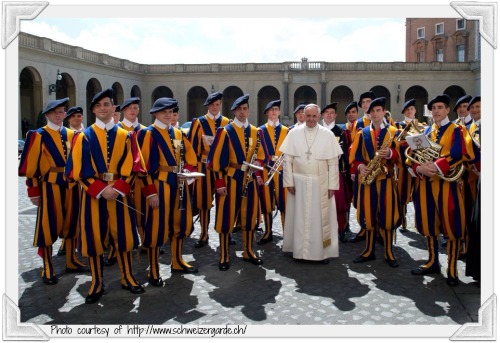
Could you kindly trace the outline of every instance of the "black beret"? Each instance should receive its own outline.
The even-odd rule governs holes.
[[[223,97],[223,93],[221,92],[215,92],[211,94],[210,94],[205,101],[203,105],[206,106],[207,106],[212,103],[216,101],[217,100],[221,99]]]
[[[356,101],[353,101],[349,103],[346,107],[344,112],[345,116],[349,110],[350,111],[351,108],[356,108],[357,111],[358,106]]]
[[[321,114],[325,113],[323,112],[330,108],[335,109],[336,112],[337,108],[338,103],[336,102],[332,102],[334,103],[331,103],[327,105],[321,110]]]
[[[179,107],[177,106],[176,105],[173,109],[174,114],[175,113],[178,113],[179,111]]]
[[[121,104],[120,109],[121,110],[125,109],[126,107],[132,104],[139,104],[140,102],[140,98],[138,97],[132,97],[127,99]]]
[[[164,97],[160,98],[159,98],[154,102],[153,106],[150,111],[151,114],[161,111],[165,109],[172,109],[177,106],[177,100],[172,98]]]
[[[384,97],[378,97],[380,98],[375,98],[370,104],[368,110],[368,112],[369,114],[373,107],[378,106],[382,106],[385,110],[386,98]]]
[[[358,106],[361,107],[361,101],[366,98],[368,98],[372,99],[372,100],[376,98],[375,94],[371,91],[367,91],[369,92],[365,92],[360,95],[360,100],[359,98]]]
[[[108,97],[111,99],[112,99],[113,95],[113,90],[112,88],[108,88],[96,94],[93,98],[90,105],[90,109],[92,110],[95,104],[102,99]]]
[[[293,113],[294,114],[300,110],[305,108],[306,104],[299,104],[295,109]]]
[[[274,101],[270,101],[266,106],[263,112],[265,115],[266,111],[275,106],[280,107],[281,103],[281,100],[272,100]]]
[[[116,105],[115,110],[115,112],[120,112],[121,110],[121,106],[120,105]]]
[[[407,101],[403,104],[402,112],[400,113],[404,113],[404,112],[408,107],[412,106],[416,107],[416,100],[412,98],[413,99],[411,99]]]
[[[458,99],[453,109],[454,112],[456,112],[458,107],[463,103],[469,103],[469,101],[473,98],[469,95],[465,95]]]
[[[231,107],[231,111],[235,110],[236,108],[246,103],[248,103],[249,97],[249,95],[247,94],[236,99]]]
[[[448,106],[449,106],[450,98],[447,94],[441,94],[443,95],[439,95],[432,99],[427,105],[428,110],[431,110],[434,103],[440,102],[444,103]]]
[[[72,115],[76,113],[81,113],[83,116],[83,111],[82,107],[75,106],[75,107],[70,107],[66,113],[66,117],[64,118],[68,118]]]
[[[469,110],[472,105],[473,104],[477,102],[480,102],[481,100],[481,96],[476,96],[470,100],[468,105],[467,110]]]
[[[69,99],[67,96],[66,98],[53,100],[49,101],[45,107],[42,112],[44,115],[58,107],[64,106],[69,100]]]

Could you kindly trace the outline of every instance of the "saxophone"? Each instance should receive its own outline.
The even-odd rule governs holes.
[[[381,172],[387,173],[387,167],[384,165],[382,163],[384,159],[380,157],[377,151],[374,158],[369,162],[367,166],[370,170],[369,174],[365,176],[360,175],[359,181],[364,185],[368,185],[372,183]],[[388,130],[389,138],[385,140],[379,150],[382,150],[388,147],[392,142],[394,137]]]
[[[249,163],[244,163],[247,167],[251,167],[250,168],[247,172],[247,177],[243,186],[242,197],[246,197],[247,195],[247,190],[255,169],[263,169],[259,167],[254,165],[254,164],[257,159],[258,150],[261,143],[260,138],[260,136],[257,132],[257,141],[256,146],[253,152],[251,159]],[[256,167],[258,168],[253,168]]]

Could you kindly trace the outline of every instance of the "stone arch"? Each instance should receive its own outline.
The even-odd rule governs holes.
[[[301,86],[295,91],[294,96],[294,105],[292,111],[300,104],[317,103],[317,94],[315,90],[311,87],[309,86]],[[296,123],[297,119],[295,115],[294,116],[294,123]]]
[[[139,87],[140,86],[135,85],[131,88],[130,97],[137,97],[141,98],[141,102],[139,103],[140,109],[138,120],[142,124],[144,106],[143,105],[142,97],[142,93]]]
[[[386,110],[391,112],[392,115],[391,108],[391,94],[389,90],[386,87],[379,85],[376,86],[372,87],[370,90],[374,93],[377,98],[380,97],[385,97],[386,99],[386,103],[385,107]]]
[[[114,105],[119,105],[123,103],[124,101],[124,93],[122,85],[118,82],[114,82],[112,86],[113,92],[113,99]]]
[[[354,97],[353,92],[348,86],[342,85],[336,87],[332,90],[330,98],[330,102],[338,102],[337,108],[337,112],[338,116],[337,115],[336,123],[345,123],[347,119],[344,114],[344,110],[349,103],[353,101]]]
[[[454,107],[459,98],[465,95],[467,95],[466,94],[465,90],[461,87],[457,85],[453,85],[448,87],[444,90],[443,94],[447,94],[450,98],[450,111],[449,116],[450,120],[454,120],[458,118],[458,114],[452,111]]]
[[[221,113],[231,119],[233,118],[233,116],[230,109],[235,100],[240,97],[244,95],[243,91],[239,87],[235,86],[230,86],[226,88],[225,88],[223,92],[222,105]]]
[[[411,99],[415,99],[416,105],[416,118],[420,122],[427,122],[428,117],[425,116],[427,109],[427,104],[429,100],[427,90],[423,87],[419,85],[414,85],[407,89],[405,93],[404,100],[401,106],[401,110],[403,104],[407,101]],[[400,117],[403,117],[402,113]]]
[[[261,125],[267,122],[267,116],[263,113],[264,109],[269,102],[275,100],[280,100],[280,93],[278,89],[272,86],[264,86],[259,90],[258,94],[257,117],[257,125]]]
[[[190,121],[195,118],[203,115],[207,113],[207,108],[203,104],[208,96],[208,92],[203,87],[199,86],[195,86],[188,90],[187,97],[187,105],[188,103],[186,114],[187,121]]]
[[[90,110],[90,105],[94,96],[98,93],[102,91],[102,86],[99,81],[95,78],[91,78],[87,83],[86,88],[86,97],[87,101],[86,108],[86,126],[89,126],[95,123],[95,117],[94,113]]]
[[[154,103],[158,98],[165,97],[173,98],[173,93],[171,89],[165,86],[159,86],[155,88],[152,93],[151,103],[154,104]]]
[[[40,74],[36,68],[29,66],[24,68],[23,68],[19,76],[19,101],[20,111],[18,120],[19,126],[18,134],[22,139],[26,138],[22,134],[22,128],[21,121],[25,118],[29,121],[29,129],[37,129],[37,119],[39,114],[43,109],[42,79]]]
[[[75,82],[73,78],[69,73],[64,72],[60,74],[62,79],[56,81],[56,99],[59,99],[63,98],[68,97],[69,99],[67,107],[80,106],[76,102],[76,87]]]

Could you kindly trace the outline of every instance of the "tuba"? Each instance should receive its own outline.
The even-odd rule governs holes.
[[[269,185],[272,180],[275,173],[279,171],[279,169],[283,163],[285,158],[285,154],[283,153],[282,153],[275,162],[273,166],[271,167],[269,167],[268,179],[265,183],[264,185],[266,186],[270,186]]]
[[[368,163],[367,167],[371,170],[369,174],[365,176],[360,175],[359,179],[362,184],[367,185],[371,184],[376,178],[379,174],[383,172],[387,173],[387,167],[381,163],[384,161],[376,151],[374,158]],[[389,139],[385,140],[379,150],[382,150],[388,147],[393,141],[394,136],[388,131],[389,135]]]
[[[411,162],[416,163],[421,165],[429,162],[433,162],[440,158],[442,154],[440,154],[442,147],[441,145],[429,139],[430,147],[412,150],[410,154],[410,147],[407,147],[405,151],[405,155]],[[440,178],[445,181],[452,182],[459,180],[465,169],[462,163],[460,166],[450,169],[449,174],[446,176],[439,171],[439,169],[436,175]],[[434,131],[430,131],[427,135],[429,135]]]

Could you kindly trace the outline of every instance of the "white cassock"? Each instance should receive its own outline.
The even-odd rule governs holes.
[[[339,173],[338,160],[342,152],[337,140],[332,132],[326,128],[319,125],[311,129],[306,125],[302,125],[290,130],[279,150],[286,154],[284,169],[284,187],[295,187],[295,195],[288,193],[287,200],[283,244],[282,252],[293,252],[293,258],[319,261],[331,257],[339,257],[338,240],[338,226],[336,212],[335,197],[328,199],[328,190],[339,190]]]

